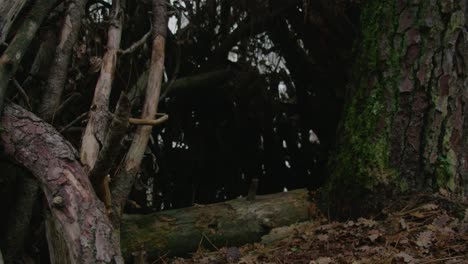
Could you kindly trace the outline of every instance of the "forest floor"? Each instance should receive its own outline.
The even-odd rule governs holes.
[[[239,263],[246,264],[263,263],[320,264],[345,263],[468,263],[468,209],[467,204],[455,203],[439,196],[425,195],[417,195],[410,198],[401,199],[388,205],[376,219],[360,218],[354,221],[336,222],[322,221],[318,223],[309,222],[293,225],[277,232],[288,234],[281,239],[267,244],[261,243],[251,244],[240,247],[220,248],[213,252],[200,249],[191,258],[161,259],[153,263],[172,263],[176,264],[189,263],[211,264],[224,263]]]

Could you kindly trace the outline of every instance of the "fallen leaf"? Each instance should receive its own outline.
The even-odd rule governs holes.
[[[328,257],[320,257],[314,261],[318,264],[328,264],[333,263],[333,262],[332,258]]]
[[[398,259],[402,259],[405,263],[412,263],[414,262],[414,258],[410,255],[405,252],[401,252],[397,254],[394,256]]]
[[[424,231],[420,233],[419,232],[418,238],[416,242],[417,245],[424,248],[428,248],[430,247],[432,243],[432,239],[433,233],[432,231]]]
[[[421,219],[419,218],[423,218],[425,217],[424,214],[420,213],[422,212],[417,211],[415,212],[411,212],[410,215],[412,216]]]
[[[400,218],[400,224],[402,229],[407,230],[408,230],[408,226],[405,220],[403,219],[405,218]]]
[[[318,240],[324,242],[324,241],[328,241],[329,237],[327,234],[321,234],[317,236]]]
[[[380,236],[380,232],[377,230],[371,230],[368,232],[369,236],[368,237],[371,241],[372,242],[373,242],[379,238]]]
[[[426,204],[420,207],[422,209],[428,211],[434,210],[438,208],[438,205],[430,203],[428,204]]]
[[[358,223],[366,227],[373,227],[377,225],[377,222],[376,221],[364,218],[359,218],[358,221]]]

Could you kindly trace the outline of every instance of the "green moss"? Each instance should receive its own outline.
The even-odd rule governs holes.
[[[328,182],[323,191],[329,203],[344,199],[351,203],[360,199],[370,193],[374,192],[383,185],[396,186],[402,189],[408,188],[407,184],[398,182],[398,171],[390,165],[390,130],[393,117],[399,105],[391,105],[398,101],[387,96],[398,97],[398,84],[401,78],[400,61],[403,55],[400,47],[403,40],[390,32],[398,28],[399,17],[395,11],[394,1],[367,1],[361,15],[362,36],[358,41],[360,54],[353,69],[352,79],[355,85],[351,95],[351,101],[347,102],[340,132],[341,138],[330,162],[331,174]]]
[[[456,188],[455,179],[456,171],[457,157],[454,151],[450,150],[446,156],[440,156],[437,161],[435,172],[436,181],[438,188],[446,188],[453,192]]]

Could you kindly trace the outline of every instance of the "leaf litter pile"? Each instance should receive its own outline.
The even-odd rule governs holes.
[[[357,263],[468,263],[468,208],[466,203],[456,203],[440,196],[428,195],[418,195],[395,202],[384,209],[377,220],[361,218],[354,221],[338,222],[319,221],[302,223],[272,231],[284,234],[282,239],[267,243],[259,243],[239,247],[221,248],[214,252],[209,252],[200,248],[190,259],[166,259],[160,258],[156,263],[172,263],[176,264],[189,263],[211,264],[224,263],[240,263],[244,264],[263,263],[301,263],[310,264]]]

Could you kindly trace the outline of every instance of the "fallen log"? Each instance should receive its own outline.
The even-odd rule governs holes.
[[[121,242],[123,254],[127,259],[134,253],[144,250],[150,259],[156,258],[163,255],[185,255],[195,251],[201,246],[210,249],[216,249],[215,247],[236,246],[260,241],[262,237],[275,228],[309,220],[308,208],[310,203],[307,199],[307,190],[302,189],[283,193],[259,196],[253,201],[248,201],[243,198],[210,205],[200,205],[192,207],[159,212],[147,215],[124,215],[121,227]]]

